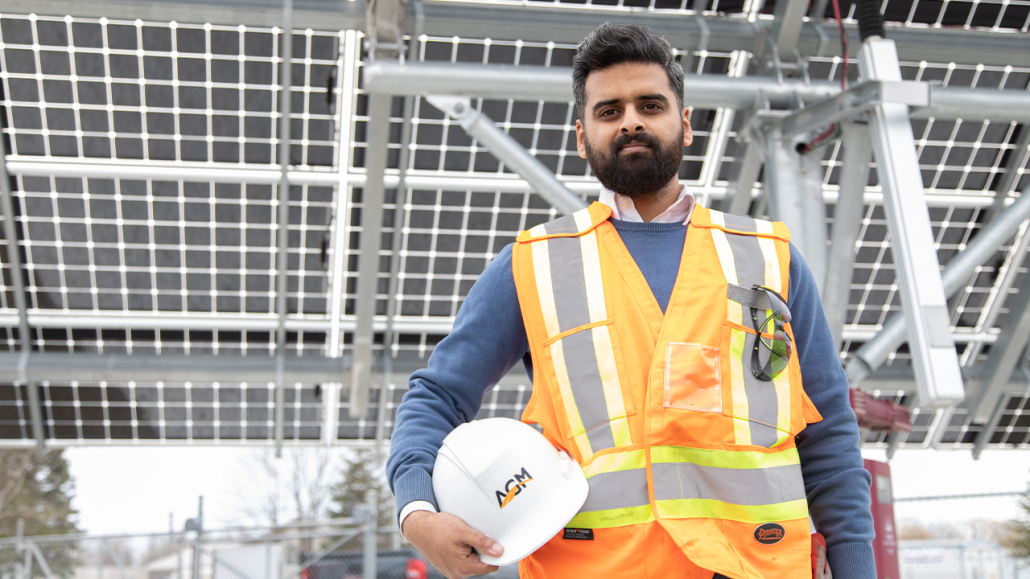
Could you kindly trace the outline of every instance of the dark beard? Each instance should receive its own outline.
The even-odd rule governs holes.
[[[639,133],[634,136],[623,134],[613,141],[607,154],[591,147],[589,140],[584,139],[589,165],[603,186],[609,190],[634,199],[654,193],[667,185],[678,172],[683,153],[682,143],[683,135],[682,129],[676,140],[664,146],[657,137],[648,133]],[[618,152],[634,140],[649,146],[651,150],[619,157]]]

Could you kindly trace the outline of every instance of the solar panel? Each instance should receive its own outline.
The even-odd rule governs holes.
[[[278,27],[191,22],[185,9],[182,19],[159,21],[11,13],[0,14],[0,81],[9,164],[45,161],[49,167],[15,171],[13,186],[34,347],[37,351],[98,355],[124,354],[266,356],[275,355],[277,190],[283,32]],[[408,187],[387,191],[377,287],[375,351],[388,351],[410,366],[424,365],[484,267],[520,232],[559,215],[549,202],[515,182],[515,173],[427,100],[415,96],[411,118],[405,120],[403,98],[393,97],[387,165],[391,177],[404,173]],[[292,34],[292,62],[287,355],[347,357],[351,350],[363,216],[369,97],[364,91],[362,34],[353,30],[299,29]],[[274,376],[267,382],[41,382],[38,386],[50,443],[271,443],[274,439]],[[1001,178],[1013,174],[1012,196],[1030,184],[1027,154],[1017,149],[1026,129],[1018,123],[932,119],[912,120],[939,261],[946,264],[983,228]],[[868,183],[841,354],[843,362],[899,311],[898,284],[875,170]],[[471,103],[588,201],[597,195],[590,169],[576,152],[573,102],[474,98]],[[963,365],[986,361],[1014,292],[1023,282],[1027,232],[1025,226],[985,264],[951,302],[952,322]],[[286,443],[313,444],[375,440],[380,385],[373,385],[368,413],[351,419],[347,392],[337,384],[287,383]],[[570,67],[574,43],[476,36],[474,29],[418,37],[409,61]],[[1030,2],[892,1],[882,3],[886,19],[905,29],[963,27],[993,40],[1028,28]],[[679,177],[708,205],[724,196],[745,111],[695,109],[690,113],[696,139],[685,151]],[[903,77],[958,88],[1028,91],[1030,68],[997,63],[904,62]],[[693,18],[692,3],[669,0],[558,2],[447,2],[471,10],[488,5],[579,9],[608,18],[643,13]],[[980,428],[962,407],[951,415],[915,410],[915,427],[902,446],[969,447]],[[26,386],[10,381],[0,385],[0,440],[25,444],[32,438]],[[678,51],[691,74],[747,76],[751,57],[745,51]],[[0,239],[0,350],[17,351],[17,315],[7,239]],[[480,416],[519,416],[532,390],[527,377],[518,370],[487,395]],[[1012,394],[989,444],[996,447],[1027,447],[1026,396]],[[709,17],[769,22],[775,4],[713,0],[704,9]],[[829,227],[833,226],[832,201],[839,188],[844,147],[838,142],[821,150]],[[812,80],[840,80],[840,56],[810,56],[806,63]],[[406,383],[396,372],[387,382],[386,437]],[[887,361],[892,369],[908,368],[911,358],[903,345]],[[389,300],[396,302],[391,343],[383,342]],[[395,295],[390,295],[391,259],[400,260]],[[392,248],[394,216],[403,211],[397,249]],[[410,121],[410,145],[402,156],[402,126]],[[905,391],[884,390],[880,395],[907,402]],[[887,445],[884,435],[868,434],[866,445]],[[845,23],[854,24],[854,4],[844,3]]]

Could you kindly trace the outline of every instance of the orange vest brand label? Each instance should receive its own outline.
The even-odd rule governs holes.
[[[502,509],[512,501],[514,497],[521,493],[527,483],[533,480],[532,477],[525,467],[522,467],[520,472],[516,474],[505,483],[503,492],[500,490],[494,491],[500,508]]]
[[[754,533],[754,537],[756,541],[764,545],[772,545],[780,542],[785,536],[785,530],[783,526],[777,523],[765,523],[755,528]]]

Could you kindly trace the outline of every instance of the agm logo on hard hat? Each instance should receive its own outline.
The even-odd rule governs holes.
[[[532,476],[528,472],[525,467],[521,467],[521,472],[515,475],[505,483],[504,490],[495,491],[499,506],[502,509],[510,503],[514,497],[521,493],[526,483],[533,480]]]

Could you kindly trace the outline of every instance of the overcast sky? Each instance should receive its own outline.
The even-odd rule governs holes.
[[[91,447],[66,450],[77,486],[74,505],[79,511],[80,528],[92,533],[123,533],[168,531],[169,513],[174,515],[175,528],[181,529],[185,519],[195,515],[198,495],[205,496],[205,527],[210,528],[253,522],[249,507],[261,499],[261,473],[255,457],[264,450],[233,447],[212,448],[204,447]],[[1030,450],[986,450],[979,461],[973,461],[969,451],[900,450],[891,462],[895,497],[984,493],[1024,490],[1030,477]],[[895,505],[897,520],[914,519],[926,522],[958,522],[974,519],[1008,520],[1016,516],[1018,499],[1014,497],[901,503]],[[865,451],[867,458],[884,459],[883,451]],[[338,462],[346,451],[336,448],[332,453]]]

